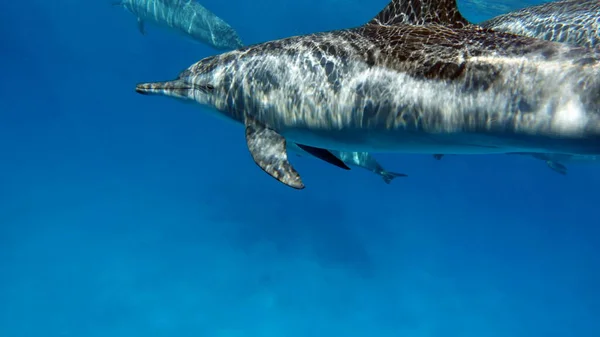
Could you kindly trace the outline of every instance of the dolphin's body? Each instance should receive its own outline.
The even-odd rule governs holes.
[[[600,0],[561,0],[528,7],[501,15],[480,23],[480,26],[498,31],[516,34],[547,40],[592,48],[596,48],[600,42]],[[528,155],[546,162],[548,167],[561,174],[566,174],[567,170],[565,163],[592,163],[600,161],[600,156],[586,155],[575,155],[543,153],[516,153],[523,155]],[[343,152],[339,154],[333,153],[338,157],[355,158],[358,164],[371,162],[375,159],[366,152]]]
[[[494,30],[547,40],[592,48],[596,48],[600,42],[600,0],[561,0],[524,8],[501,15],[480,23],[482,27],[489,28]]]
[[[494,30],[580,46],[596,48],[600,45],[600,0],[561,0],[528,7],[501,15],[480,23],[480,26]],[[565,175],[567,171],[566,163],[596,163],[600,162],[600,156],[590,155],[578,155],[543,153],[526,153],[518,152],[514,154],[528,155],[546,162],[547,166],[558,173]],[[437,155],[435,159],[440,159],[442,155]]]
[[[560,174],[565,175],[567,174],[567,167],[563,164],[570,163],[590,164],[594,163],[597,164],[600,160],[600,156],[592,155],[570,155],[566,154],[546,153],[520,153],[512,153],[510,154],[524,155],[533,157],[537,159],[542,160],[546,163],[549,168]]]
[[[407,177],[406,174],[388,171],[383,168],[381,164],[377,162],[373,156],[367,152],[350,152],[330,150],[332,154],[341,159],[346,164],[354,166],[361,167],[370,171],[382,177],[385,183],[389,184],[392,180],[398,177]]]
[[[142,34],[145,34],[145,22],[152,22],[159,26],[169,28],[178,32],[194,40],[208,45],[218,50],[229,50],[242,47],[243,45],[236,31],[227,23],[194,0],[122,0],[112,4],[122,6],[138,17],[138,28]]]
[[[345,165],[360,167],[376,174],[382,177],[385,183],[389,184],[394,179],[398,177],[407,177],[407,174],[393,172],[385,170],[381,164],[370,154],[367,152],[352,152],[329,150],[333,155],[341,160]],[[306,154],[307,152],[293,142],[287,142],[287,152],[294,152],[300,155],[302,154]]]
[[[600,0],[563,0],[540,4],[504,14],[483,22],[479,25],[494,30],[538,38],[547,40],[592,48],[597,48],[600,43]],[[542,160],[553,170],[563,175],[567,173],[566,163],[596,163],[600,160],[600,156],[588,155],[576,155],[541,153],[528,154],[535,158]],[[526,155],[526,153],[516,153]]]
[[[589,49],[488,30],[468,23],[459,12],[455,0],[394,0],[367,24],[355,28],[293,37],[246,47],[199,61],[182,72],[172,81],[140,84],[135,88],[138,93],[170,96],[207,105],[235,120],[245,123],[248,147],[255,162],[266,172],[286,185],[296,188],[304,187],[299,175],[287,160],[286,139],[310,149],[312,154],[335,164],[329,149],[343,151],[474,154],[524,152],[582,154],[600,154],[600,56]]]

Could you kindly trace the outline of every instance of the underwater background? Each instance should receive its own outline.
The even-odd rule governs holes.
[[[409,174],[387,185],[377,176],[359,167],[347,172],[308,157],[291,157],[308,187],[300,192],[280,184],[259,169],[249,156],[242,127],[216,118],[211,110],[162,98],[148,98],[134,93],[135,83],[170,79],[194,62],[219,52],[158,27],[148,26],[145,37],[137,30],[135,17],[107,0],[1,1],[0,7],[0,337],[110,336],[115,337],[256,337],[353,336],[533,337],[600,336],[600,226],[599,216],[600,166],[570,164],[566,177],[547,168],[543,161],[521,156],[448,156],[439,162],[428,155],[375,154],[387,169]],[[200,0],[201,4],[232,25],[246,44],[326,30],[341,29],[366,23],[385,6],[389,0],[231,0]],[[475,22],[543,1],[501,0],[458,0],[465,18]]]

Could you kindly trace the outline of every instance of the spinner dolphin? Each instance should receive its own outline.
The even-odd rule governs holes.
[[[560,42],[593,48],[597,48],[600,41],[600,0],[563,0],[544,3],[501,15],[481,23],[481,26],[495,30],[533,37],[551,41]],[[542,153],[528,154],[537,159],[543,160],[549,168],[561,174],[566,175],[567,171],[566,163],[599,163],[600,156],[588,155],[577,155]],[[522,153],[517,154],[529,155]]]
[[[169,28],[178,32],[194,40],[208,45],[218,50],[226,50],[238,48],[243,46],[242,42],[237,33],[230,25],[194,0],[123,0],[112,3],[115,6],[121,6],[137,16],[138,28],[141,33],[145,35],[145,22],[151,22],[157,25]]]
[[[287,158],[286,141],[294,142],[310,153],[333,164],[338,164],[328,149],[340,151],[475,154],[527,152],[600,155],[600,56],[593,50],[490,30],[469,23],[459,12],[455,0],[393,0],[372,20],[359,27],[292,37],[251,46],[203,59],[182,72],[172,81],[137,84],[137,93],[168,96],[205,105],[234,120],[244,123],[247,145],[256,164],[270,175],[286,185],[299,189],[304,188],[304,183]]]
[[[524,8],[495,17],[479,24],[483,27],[499,31],[532,37],[551,41],[592,48],[597,48],[600,43],[600,0],[560,0]],[[564,175],[568,172],[565,164],[572,163],[600,163],[600,156],[590,155],[575,155],[555,153],[527,153],[517,152],[516,154],[529,156],[544,161],[550,169]],[[443,155],[439,154],[434,156],[437,159],[441,159]]]
[[[385,183],[390,184],[392,180],[398,177],[407,177],[407,174],[388,171],[368,152],[353,152],[329,150],[329,152],[342,161],[345,165],[360,167],[381,176]],[[300,155],[307,152],[303,150],[300,146],[292,142],[287,142],[287,152],[295,152]]]
[[[561,0],[528,7],[501,15],[480,23],[482,27],[488,28],[498,31],[505,32],[552,41],[565,43],[592,48],[596,48],[600,40],[600,0]]]
[[[565,164],[575,163],[582,164],[596,164],[600,163],[600,156],[592,155],[570,155],[566,154],[546,153],[520,153],[510,153],[509,154],[530,156],[531,157],[544,161],[548,167],[559,174],[566,175],[568,170]]]

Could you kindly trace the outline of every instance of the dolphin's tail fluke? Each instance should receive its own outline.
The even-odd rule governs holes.
[[[402,173],[390,172],[383,170],[379,173],[381,175],[385,183],[390,184],[392,180],[398,177],[407,177],[407,175]]]
[[[555,161],[548,160],[546,163],[549,168],[562,175],[566,175],[567,173],[567,167],[560,163]]]

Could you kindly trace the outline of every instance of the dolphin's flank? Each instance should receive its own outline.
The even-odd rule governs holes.
[[[246,140],[253,159],[266,172],[286,185],[297,188],[304,186],[297,172],[288,161],[286,145],[291,142],[311,148],[318,157],[335,164],[327,153],[333,151],[472,154],[523,152],[580,154],[600,154],[600,59],[598,53],[588,49],[490,30],[471,24],[459,13],[455,0],[394,0],[370,22],[355,28],[292,37],[250,46],[201,60],[179,74],[178,78],[145,92],[169,96],[206,105],[246,127]],[[206,92],[207,84],[214,89]]]

